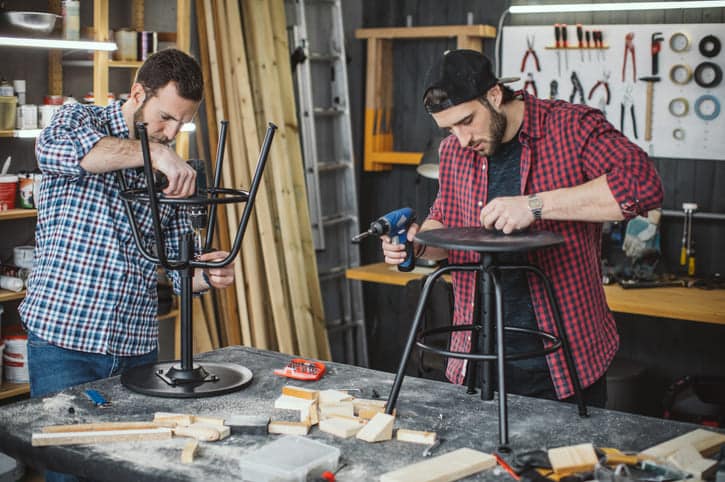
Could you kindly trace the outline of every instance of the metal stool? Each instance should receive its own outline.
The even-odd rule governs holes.
[[[571,375],[580,416],[587,417],[587,409],[583,400],[580,381],[572,358],[568,340],[561,321],[561,315],[550,281],[540,269],[532,265],[506,265],[497,263],[496,254],[507,252],[522,252],[554,246],[565,242],[560,234],[542,231],[523,232],[508,235],[475,227],[431,230],[420,233],[415,238],[419,243],[448,249],[479,252],[480,263],[449,265],[438,269],[428,277],[424,285],[397,374],[387,402],[386,412],[390,414],[394,410],[405,373],[405,368],[414,343],[423,350],[449,357],[465,359],[473,362],[468,371],[468,393],[475,393],[475,362],[483,362],[483,374],[481,398],[487,400],[493,399],[492,372],[492,361],[497,364],[499,401],[499,450],[508,451],[508,422],[504,364],[504,360],[516,360],[546,355],[562,348],[568,370]],[[500,272],[507,270],[524,270],[534,274],[541,279],[552,308],[558,336],[543,331],[504,326]],[[443,327],[418,332],[427,299],[434,282],[439,276],[452,271],[471,271],[476,273],[476,288],[473,318],[480,320],[480,325],[475,324]],[[469,330],[472,332],[470,353],[442,350],[422,343],[430,335]],[[505,354],[504,331],[537,336],[550,342],[551,346],[538,350],[510,355]],[[477,353],[479,330],[483,337],[483,354]],[[497,345],[495,355],[492,351],[494,320],[495,324]]]

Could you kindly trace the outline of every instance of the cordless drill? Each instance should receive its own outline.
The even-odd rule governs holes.
[[[368,230],[352,238],[352,242],[356,243],[369,236],[374,235],[376,236],[389,235],[392,239],[393,244],[400,244],[405,243],[406,249],[406,257],[404,261],[398,265],[398,270],[402,272],[408,272],[413,270],[415,266],[415,261],[413,251],[413,243],[407,240],[407,232],[409,227],[415,220],[415,213],[413,209],[408,207],[404,207],[386,214],[371,223]]]

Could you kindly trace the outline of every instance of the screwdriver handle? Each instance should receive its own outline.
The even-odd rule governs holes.
[[[562,43],[564,48],[568,48],[568,42],[567,38],[568,38],[567,28],[567,24],[561,24],[561,33]]]
[[[403,272],[408,272],[412,271],[415,267],[414,244],[413,242],[407,240],[407,229],[403,233],[397,236],[397,243],[405,243],[406,256],[403,262],[398,265],[398,271]]]
[[[695,275],[696,267],[695,257],[691,256],[689,259],[688,268],[688,274],[689,276],[693,276]]]
[[[592,47],[591,46],[591,33],[588,29],[586,32],[585,30],[586,46],[588,48]]]
[[[578,46],[580,49],[583,48],[583,33],[582,24],[577,24],[576,30],[577,32]]]
[[[680,255],[680,264],[681,266],[685,266],[687,263],[687,250],[685,245],[683,244]]]
[[[561,48],[561,34],[560,23],[559,25],[558,23],[554,25],[555,31],[555,47],[557,48]]]

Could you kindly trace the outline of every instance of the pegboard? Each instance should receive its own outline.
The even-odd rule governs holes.
[[[545,49],[555,45],[554,26],[512,26],[503,28],[502,51],[502,77],[522,77],[519,81],[509,85],[515,89],[522,89],[528,73],[532,73],[540,98],[549,98],[551,80],[558,81],[558,99],[569,100],[573,89],[571,74],[574,70],[580,79],[588,105],[598,108],[602,106],[605,91],[599,86],[589,100],[588,95],[598,80],[602,80],[604,73],[609,72],[610,105],[603,105],[608,120],[620,130],[620,106],[629,88],[633,99],[638,138],[634,139],[631,112],[626,108],[623,133],[651,156],[671,158],[725,160],[725,82],[721,80],[718,85],[707,88],[697,84],[694,75],[697,66],[706,61],[716,64],[722,73],[725,68],[725,49],[709,58],[700,53],[699,45],[704,36],[713,35],[721,42],[725,42],[725,24],[675,24],[582,25],[584,30],[602,30],[605,49],[573,49],[577,44],[576,25],[567,25],[569,49]],[[645,141],[645,130],[647,83],[638,79],[652,74],[651,35],[659,31],[664,38],[659,54],[659,82],[654,83],[652,135],[651,141]],[[634,32],[633,44],[636,63],[636,81],[633,81],[632,60],[628,54],[624,82],[622,76],[626,34]],[[672,67],[680,64],[688,67],[693,72],[693,78],[684,85],[676,84],[670,77]],[[534,38],[534,50],[539,56],[541,71],[537,73],[531,54],[527,60],[525,68],[521,73],[521,63],[527,48],[527,35]],[[670,102],[676,98],[685,98],[689,107],[688,112],[679,118],[670,113]],[[689,49],[677,53],[671,46],[671,37],[677,33],[684,33],[689,39]],[[703,100],[700,105],[700,117],[695,112],[696,101],[706,94],[714,97],[715,101]],[[718,103],[720,108],[719,115],[708,121],[702,117],[712,117]],[[685,136],[678,140],[674,135],[679,128]],[[561,77],[557,67],[557,55],[561,56]],[[705,75],[706,84],[713,77]],[[578,94],[573,102],[580,102]],[[568,71],[566,65],[568,55]]]

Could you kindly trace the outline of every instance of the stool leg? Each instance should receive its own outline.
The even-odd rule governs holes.
[[[499,407],[498,405],[499,441],[499,451],[504,452],[510,451],[508,442],[507,396],[505,378],[505,354],[504,331],[503,297],[498,275],[495,269],[490,269],[487,275],[491,278],[495,291],[495,307],[497,346],[497,357],[498,395]]]
[[[476,272],[476,277],[474,297],[474,304],[472,320],[472,325],[477,325],[478,327],[471,330],[470,343],[471,343],[469,353],[476,354],[479,352],[479,342],[481,326],[480,321],[482,318],[481,312],[482,306],[482,290],[478,288],[482,285],[482,273],[480,270]],[[470,360],[466,360],[467,366],[466,376],[467,394],[474,394],[477,392],[476,387],[477,382],[478,362]],[[482,390],[482,398],[484,392]]]
[[[561,314],[555,295],[554,297],[553,287],[547,276],[538,268],[534,266],[528,266],[527,269],[535,273],[543,282],[547,295],[551,304],[555,322],[562,345],[563,353],[568,370],[571,375],[572,382],[577,402],[578,409],[580,417],[588,417],[588,413],[587,408],[584,402],[579,376],[574,363],[567,335],[561,320]]]
[[[479,273],[477,281],[477,288],[480,290],[478,303],[482,306],[480,312],[481,317],[480,321],[482,326],[481,332],[479,336],[483,336],[483,355],[490,355],[493,350],[493,330],[494,328],[492,323],[493,297],[492,283],[487,270],[493,263],[493,258],[491,254],[487,253],[481,253],[481,270]],[[493,376],[492,361],[482,361],[482,367],[483,373],[481,387],[481,400],[493,400],[493,385],[492,380]]]
[[[436,271],[429,276],[424,283],[420,298],[417,306],[414,318],[396,376],[386,406],[386,413],[391,415],[394,410],[402,383],[405,376],[405,369],[411,354],[413,345],[422,319],[427,299],[436,280],[440,276],[444,273],[451,270],[451,266],[447,266]]]

